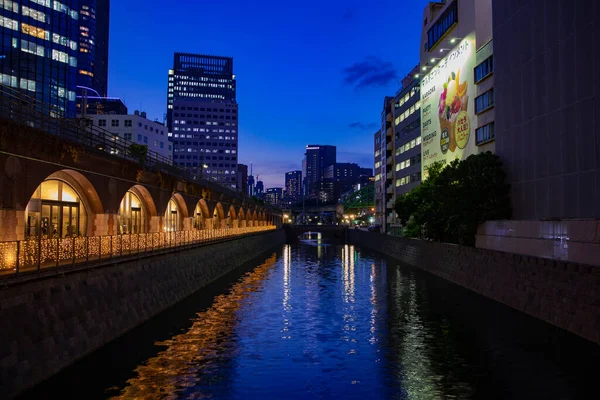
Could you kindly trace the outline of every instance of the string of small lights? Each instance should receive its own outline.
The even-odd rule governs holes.
[[[5,242],[0,242],[0,273],[4,274],[41,268],[54,267],[69,264],[78,264],[108,258],[112,258],[157,250],[198,244],[224,238],[277,229],[271,225],[236,228],[225,228],[147,233],[104,236],[53,238],[33,238],[21,241]]]

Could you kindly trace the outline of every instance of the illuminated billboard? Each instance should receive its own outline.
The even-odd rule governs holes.
[[[446,165],[456,159],[463,159],[469,155],[477,153],[474,134],[475,116],[474,104],[475,90],[474,82],[475,52],[475,37],[474,33],[462,39],[460,43],[446,54],[421,81],[422,167],[422,176],[425,180],[428,175],[427,171],[430,165],[439,161]]]

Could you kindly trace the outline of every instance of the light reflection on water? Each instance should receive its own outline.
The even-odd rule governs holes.
[[[414,269],[402,267],[350,245],[330,245],[319,235],[312,234],[298,245],[287,245],[233,283],[206,308],[198,307],[191,323],[185,330],[155,344],[151,355],[139,359],[136,367],[127,371],[127,379],[115,378],[98,392],[88,388],[83,398],[111,397],[115,399],[310,399],[314,398],[373,399],[577,399],[587,385],[593,387],[594,370],[600,362],[598,347],[551,328],[545,324]],[[110,382],[111,369],[101,365],[76,369],[62,380],[72,382],[90,380],[100,369]],[[136,352],[136,337],[131,337],[118,349],[107,345],[112,365],[119,365],[121,354]]]

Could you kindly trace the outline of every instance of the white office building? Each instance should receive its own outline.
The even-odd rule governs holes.
[[[114,134],[120,138],[126,140],[139,144],[148,146],[148,150],[156,153],[172,161],[172,144],[168,139],[167,129],[165,125],[156,121],[147,120],[145,112],[140,113],[136,110],[134,115],[88,115],[89,118],[93,120],[93,125],[106,130]]]

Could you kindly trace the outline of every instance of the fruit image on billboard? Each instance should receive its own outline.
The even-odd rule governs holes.
[[[421,81],[421,112],[422,134],[422,175],[424,180],[428,175],[427,171],[430,165],[438,161],[447,164],[456,159],[463,159],[469,155],[477,152],[474,135],[475,126],[474,97],[475,35],[471,34],[465,38],[442,59],[432,69]]]

